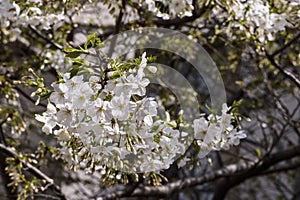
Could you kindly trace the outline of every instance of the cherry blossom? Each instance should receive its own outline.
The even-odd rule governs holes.
[[[284,13],[280,14],[271,12],[271,8],[267,2],[260,0],[248,0],[250,1],[242,2],[236,1],[232,6],[232,11],[234,12],[236,20],[244,20],[249,27],[250,31],[254,34],[256,30],[259,36],[259,40],[263,43],[266,38],[266,35],[268,40],[272,40],[275,38],[271,36],[279,31],[284,30],[289,25],[286,19],[286,15]],[[243,30],[243,24],[238,24]]]
[[[120,72],[117,68],[107,74],[108,79],[103,86],[99,82],[104,75],[94,76],[78,75],[72,76],[67,72],[60,81],[52,84],[54,90],[50,96],[48,110],[41,115],[36,115],[36,119],[44,124],[43,131],[48,134],[56,135],[61,147],[62,156],[71,165],[76,166],[79,161],[81,168],[85,166],[87,171],[92,170],[85,164],[92,163],[91,167],[100,168],[106,166],[129,172],[151,172],[169,168],[178,156],[184,154],[186,147],[181,138],[187,137],[187,133],[177,128],[177,123],[171,120],[168,112],[163,116],[158,115],[158,104],[155,98],[146,96],[146,88],[150,82],[146,77],[144,70],[148,68],[146,53],[141,56],[141,61],[138,68]],[[231,125],[232,116],[228,113],[229,109],[224,103],[221,116],[211,114],[207,119],[203,117],[194,120],[193,124],[194,132],[194,137],[201,149],[199,155],[203,157],[212,150],[218,150],[238,144],[240,139],[246,136]],[[71,141],[78,141],[79,146],[69,145]],[[153,66],[149,71],[156,72]],[[113,69],[109,64],[108,69]],[[89,154],[89,157],[82,155]]]

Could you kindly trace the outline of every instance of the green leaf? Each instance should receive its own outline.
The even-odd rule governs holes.
[[[257,148],[256,147],[255,151],[258,157],[261,158],[262,154],[261,150]]]
[[[109,78],[114,79],[121,77],[121,74],[118,72],[114,72],[111,76],[111,77]]]
[[[234,107],[238,107],[242,105],[243,101],[243,99],[241,99],[237,101],[235,100],[232,105]]]
[[[88,46],[91,42],[93,46],[95,35],[95,33],[92,34],[90,34],[87,38],[85,45],[84,43],[84,47],[86,50]]]
[[[151,57],[147,57],[147,62],[148,64],[151,63],[155,62],[157,60],[157,56],[149,56]]]
[[[86,54],[90,53],[86,50],[82,49],[78,49],[70,47],[66,48],[62,51],[67,54],[66,57],[75,58],[81,55],[82,54]]]
[[[216,115],[216,111],[208,105],[206,104],[205,106],[209,111],[211,114]]]
[[[56,82],[61,83],[65,82],[64,81],[64,77],[63,73],[58,70],[57,71],[58,77],[58,81]]]
[[[81,65],[73,65],[70,71],[70,78],[71,78],[78,74],[80,66]]]
[[[71,60],[73,63],[74,64],[82,65],[86,63],[86,60],[82,58],[78,57],[76,58],[72,58]]]
[[[113,97],[111,94],[109,94],[103,99],[106,101],[111,101]]]
[[[92,33],[94,34],[90,34],[87,38],[87,40],[85,44],[84,43],[84,48],[87,49],[89,44],[91,44],[93,48],[94,47],[97,46],[101,46],[101,44],[102,44],[100,39],[97,35],[96,33]]]
[[[45,100],[49,98],[52,92],[55,92],[50,90],[46,92],[45,92],[40,95],[41,101]]]

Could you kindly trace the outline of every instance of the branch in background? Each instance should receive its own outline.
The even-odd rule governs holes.
[[[216,187],[215,194],[213,200],[219,200],[224,199],[229,190],[238,185],[244,181],[250,178],[261,175],[272,166],[273,166],[282,161],[285,161],[291,159],[295,157],[300,156],[300,145],[299,145],[292,148],[272,154],[269,155],[271,156],[265,157],[259,161],[258,165],[257,165],[252,168],[247,169],[239,172],[240,173],[228,174],[228,177],[225,178],[227,179],[221,179],[217,185]]]
[[[252,177],[262,174],[270,167],[282,161],[290,159],[300,155],[300,144],[298,146],[276,153],[270,155],[262,160],[250,161],[239,164],[235,164],[229,165],[223,168],[216,171],[202,175],[204,176],[187,178],[183,180],[179,180],[159,187],[139,185],[132,193],[130,196],[137,196],[142,197],[146,196],[148,197],[152,196],[159,197],[167,197],[183,189],[199,185],[206,183],[215,181],[221,178],[227,178],[225,182],[230,186],[229,189],[241,182]],[[114,193],[110,193],[107,197],[109,198],[103,197],[99,199],[110,199],[111,196],[115,198],[125,197],[127,192],[117,191]],[[232,182],[229,180],[232,179]]]
[[[122,9],[121,7],[118,15],[118,16],[116,20],[116,24],[115,25],[113,34],[115,35],[119,33],[122,25],[122,17],[123,19],[124,12],[126,8],[126,1],[124,0],[122,0]],[[111,56],[114,50],[116,43],[117,37],[114,37],[111,42],[108,53],[109,56]]]
[[[57,193],[62,200],[66,199],[63,194],[60,187],[54,183],[54,180],[49,177],[38,169],[29,163],[25,161],[22,161],[22,163],[27,170],[29,172],[33,175],[41,179],[42,179],[46,180],[49,184],[49,187],[53,188],[56,193]],[[6,154],[4,155],[10,156],[16,158],[18,158],[18,155],[13,148],[8,147],[2,144],[0,144],[0,152]]]
[[[153,21],[154,24],[158,26],[167,27],[174,25],[183,25],[184,23],[191,22],[202,16],[206,11],[206,10],[210,8],[212,6],[208,5],[210,6],[205,6],[200,9],[197,9],[193,11],[193,15],[188,17],[178,18],[173,19],[169,20],[165,20],[158,18],[154,20]],[[126,28],[131,26],[128,25],[135,24],[146,25],[145,22],[141,21],[138,21],[130,22],[127,24],[121,24],[122,18],[124,13],[123,13],[122,9],[121,9],[118,16],[116,20],[116,24],[113,29],[109,27],[106,27],[107,31],[102,34],[99,34],[98,37],[99,37],[104,41],[108,36],[118,34],[120,31],[121,25]],[[84,44],[85,43],[78,45],[79,46],[83,46]],[[124,2],[122,2],[124,8],[125,10]],[[95,27],[99,28],[98,26]]]
[[[132,195],[133,191],[137,188],[139,183],[133,183],[133,184],[129,186],[123,185],[122,189],[121,190],[119,186],[111,188],[110,188],[107,190],[101,192],[94,196],[93,198],[99,200],[111,200],[118,199],[120,197],[128,197]]]
[[[300,167],[300,162],[296,162],[292,164],[288,164],[284,166],[283,166],[268,170],[258,175],[267,175],[275,173],[285,172],[287,171],[296,169]]]
[[[208,6],[204,6],[200,9],[194,10],[193,14],[192,16],[188,16],[180,18],[179,17],[169,20],[157,19],[153,20],[153,23],[158,26],[168,27],[171,26],[176,25],[176,26],[180,25],[179,26],[189,22],[192,22],[203,15],[211,6],[209,4]]]
[[[7,145],[4,134],[2,127],[3,125],[7,120],[9,116],[10,115],[7,115],[4,120],[3,119],[0,123],[0,143],[3,143],[6,147]]]
[[[283,46],[279,49],[274,52],[274,53],[270,55],[272,58],[287,48],[295,42],[300,38],[300,31],[296,36]]]
[[[6,192],[6,196],[14,196],[16,195],[16,191],[12,191],[12,188],[7,185],[10,183],[10,178],[8,174],[7,174],[5,169],[6,167],[6,162],[5,164],[6,156],[0,156],[0,177],[4,186]],[[7,115],[4,120],[3,119],[0,123],[0,145],[2,142],[4,146],[7,146],[6,139],[5,141],[4,133],[2,127],[2,125],[6,122],[9,115]]]
[[[20,88],[17,86],[14,88],[23,96],[34,104],[36,103],[36,100],[33,99],[26,93]],[[45,104],[40,102],[37,106],[40,106],[45,108],[48,106],[46,105]]]
[[[285,69],[277,63],[274,59],[268,52],[265,48],[264,51],[266,55],[266,56],[273,66],[279,70],[285,77],[289,79],[294,83],[295,83],[298,88],[300,88],[300,78],[295,75],[294,73],[289,71],[290,70]]]
[[[47,42],[53,47],[59,50],[63,50],[63,47],[60,45],[56,43],[47,37],[42,33],[34,27],[30,25],[29,24],[29,29],[33,31],[34,33]]]

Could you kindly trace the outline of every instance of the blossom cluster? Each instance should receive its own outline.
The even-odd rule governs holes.
[[[147,1],[143,1],[143,5],[151,12],[155,14],[156,16],[164,19],[167,20],[171,18],[178,17],[191,16],[194,8],[191,0],[167,0],[169,1],[163,0],[158,1],[150,0],[145,0]],[[162,5],[165,7],[168,7],[168,11],[164,11],[164,9],[161,9]],[[157,4],[156,2],[160,2],[162,4]],[[138,2],[138,0],[135,1]]]
[[[233,116],[228,113],[229,109],[226,104],[223,104],[221,116],[211,114],[208,116],[208,120],[204,117],[199,118],[194,120],[193,124],[194,132],[194,136],[197,142],[201,149],[199,156],[204,157],[208,153],[213,150],[218,151],[222,149],[228,150],[230,146],[234,145],[238,145],[241,139],[246,138],[246,133],[242,130],[238,131],[231,123]]]
[[[0,3],[0,22],[2,28],[10,28],[13,33],[21,33],[20,27],[26,27],[29,25],[33,26],[38,27],[45,30],[52,28],[55,30],[63,24],[65,17],[63,13],[57,14],[52,13],[48,13],[41,8],[43,5],[43,1],[39,0],[33,0],[25,1],[23,4],[9,1],[11,0],[2,0]]]
[[[67,162],[72,165],[81,165],[86,166],[91,160],[99,165],[106,165],[123,170],[143,171],[158,170],[166,168],[173,162],[172,158],[178,153],[183,153],[184,148],[178,142],[179,131],[174,129],[166,122],[160,119],[154,120],[157,115],[157,102],[152,98],[148,97],[140,98],[146,95],[146,87],[149,83],[148,79],[144,78],[144,70],[146,66],[146,60],[144,53],[139,68],[128,75],[124,74],[117,78],[108,80],[103,87],[99,82],[99,77],[93,75],[85,82],[83,75],[71,77],[69,73],[65,75],[62,83],[57,83],[53,84],[54,91],[50,97],[50,101],[54,104],[49,104],[46,112],[42,115],[37,115],[36,119],[44,123],[43,132],[56,135],[62,147],[62,151]],[[67,145],[74,139],[82,144],[80,150]],[[108,77],[120,72],[112,71],[107,73]],[[140,169],[128,168],[133,166],[139,166]],[[164,146],[162,150],[157,148]],[[137,158],[130,157],[131,154]],[[85,157],[86,153],[90,156]],[[55,126],[59,127],[54,130]]]
[[[66,73],[61,81],[52,84],[54,90],[50,97],[50,102],[46,111],[41,115],[36,115],[36,119],[44,124],[42,130],[47,134],[54,134],[59,142],[62,156],[69,165],[77,167],[83,167],[88,171],[95,169],[102,169],[107,167],[130,173],[137,172],[151,172],[169,168],[179,155],[183,155],[187,147],[181,142],[188,134],[180,130],[175,122],[170,120],[168,112],[165,117],[158,115],[159,105],[155,99],[146,95],[146,88],[150,82],[145,76],[145,68],[155,74],[156,68],[147,64],[146,54],[144,53],[140,62],[137,67],[124,70],[120,63],[115,66],[108,65],[101,75],[94,76],[76,75],[71,77],[70,73]],[[227,148],[231,145],[237,145],[240,139],[245,137],[245,133],[239,132],[230,124],[232,116],[228,114],[225,105],[222,116],[210,117],[209,121],[203,118],[194,120],[195,138],[200,147],[202,152]]]
[[[273,40],[273,34],[279,31],[285,30],[285,28],[288,24],[285,13],[280,14],[271,12],[270,6],[267,1],[259,0],[249,0],[245,2],[241,2],[237,1],[232,5],[232,10],[234,14],[235,19],[238,20],[245,21],[249,28],[251,33],[258,31],[259,39],[262,43],[265,39],[265,34],[268,40]],[[238,25],[242,28],[242,24]]]

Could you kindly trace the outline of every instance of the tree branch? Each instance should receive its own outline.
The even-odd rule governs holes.
[[[63,47],[60,45],[56,43],[47,37],[42,33],[34,27],[30,25],[29,24],[29,29],[33,31],[34,33],[47,42],[53,47],[59,50],[63,50]]]
[[[284,166],[279,167],[265,171],[259,174],[260,175],[266,175],[276,173],[285,172],[287,171],[296,169],[300,167],[300,162],[295,162],[297,163],[289,164],[288,164]]]
[[[233,187],[239,183],[247,179],[261,174],[271,166],[282,161],[287,160],[300,155],[300,144],[298,146],[276,153],[270,155],[262,160],[250,161],[238,164],[229,165],[223,168],[216,171],[205,174],[199,177],[195,177],[187,178],[183,180],[179,180],[162,186],[157,187],[153,186],[145,186],[140,184],[132,193],[130,196],[141,197],[145,196],[166,197],[179,191],[186,188],[191,187],[209,182],[212,182],[222,178],[232,179],[232,182],[228,186],[229,189]],[[108,197],[112,197],[116,198],[125,197],[127,193],[121,191],[117,191],[113,194],[109,194]],[[104,196],[103,199],[107,199]]]
[[[229,190],[237,185],[250,178],[255,176],[262,175],[269,167],[273,166],[278,163],[285,160],[288,160],[295,157],[300,156],[300,145],[299,145],[292,148],[272,154],[271,153],[269,157],[264,157],[258,164],[251,168],[244,170],[240,171],[240,173],[235,173],[231,174],[225,179],[221,179],[219,183],[216,188],[215,193],[213,200],[219,200],[224,199]]]
[[[191,16],[182,17],[182,18],[177,17],[173,19],[169,20],[157,19],[153,20],[153,23],[158,26],[167,27],[175,25],[181,25],[186,23],[191,22],[202,16],[206,11],[208,9],[212,6],[209,5],[208,6],[204,6],[200,9],[194,10],[193,15]]]
[[[54,180],[49,177],[41,171],[29,163],[23,160],[22,163],[27,169],[30,173],[39,178],[42,179],[46,180],[49,184],[49,187],[53,188],[56,193],[58,194],[61,199],[66,199],[63,194],[61,190],[60,186],[59,186],[54,183]],[[18,155],[13,148],[8,147],[2,144],[0,144],[0,152],[4,153],[5,155],[10,156],[16,158],[18,158]]]
[[[270,55],[272,58],[281,52],[285,49],[287,48],[295,42],[300,38],[300,31],[298,34],[287,43],[279,49],[274,52],[274,53]]]
[[[293,72],[291,72],[286,69],[285,69],[277,63],[274,59],[268,52],[265,48],[264,51],[266,55],[266,56],[273,66],[279,70],[285,77],[289,79],[296,84],[297,87],[300,88],[300,78],[296,76]]]
[[[116,20],[116,22],[114,30],[114,35],[118,34],[120,32],[122,24],[122,20],[126,7],[126,1],[124,0],[122,0],[122,9],[121,7],[118,15],[118,16]],[[117,38],[115,36],[113,40],[112,38],[112,42],[111,42],[108,54],[110,56],[112,55],[115,47]]]
[[[34,104],[37,102],[29,96],[31,95],[29,95],[20,88],[21,87],[16,86],[15,89],[23,96],[27,99]],[[48,106],[46,105],[45,104],[40,102],[37,106],[40,106],[45,108]]]

